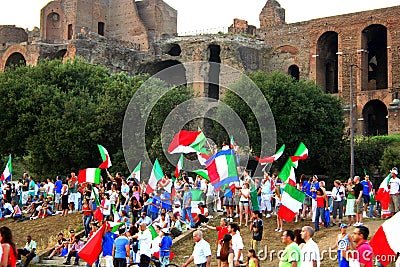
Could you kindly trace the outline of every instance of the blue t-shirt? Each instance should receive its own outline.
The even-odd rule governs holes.
[[[363,195],[369,195],[370,191],[370,182],[369,182],[365,180],[364,180],[360,182],[363,186]]]
[[[229,188],[226,188],[224,195],[226,197],[232,197],[233,195],[232,189],[231,191]]]
[[[125,236],[119,236],[119,237],[115,239],[114,243],[115,249],[115,258],[121,258],[123,259],[127,257],[126,252],[126,245],[129,245],[130,243],[129,239]]]
[[[62,182],[61,180],[57,180],[55,183],[55,193],[57,194],[61,194],[62,188]]]
[[[159,195],[158,197],[157,195],[153,197],[152,202],[152,203],[156,205],[157,207],[153,206],[154,205],[150,205],[150,212],[154,213],[158,213],[159,208],[156,208],[159,207],[161,203],[161,199]]]
[[[310,192],[311,186],[310,182],[306,181],[303,182],[302,190],[307,196],[311,196],[311,190]]]
[[[315,182],[317,183],[312,183],[311,185],[311,189],[312,189],[316,190],[320,188],[319,183],[320,182]],[[315,199],[316,199],[316,191],[312,192],[312,198]]]
[[[169,199],[167,200],[163,200],[162,203],[162,208],[164,208],[168,210],[171,208],[171,199],[170,201],[171,194],[169,192],[165,191],[162,196],[163,199]]]
[[[172,238],[169,236],[163,236],[160,243],[161,244],[160,251],[160,257],[165,256],[170,256],[170,248],[172,245]]]
[[[112,252],[113,248],[114,240],[116,238],[116,234],[115,234],[111,232],[106,232],[104,236],[103,237],[102,250],[103,248],[103,256],[112,256]]]

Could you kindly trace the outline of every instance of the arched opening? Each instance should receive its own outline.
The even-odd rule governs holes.
[[[47,17],[46,22],[46,41],[62,40],[61,20],[59,14],[55,12],[51,12]]]
[[[388,89],[388,72],[387,63],[388,59],[387,52],[387,29],[385,26],[379,25],[374,24],[369,26],[362,31],[362,48],[360,51],[361,55],[361,59],[362,83],[362,90]]]
[[[288,69],[288,75],[292,76],[292,77],[298,81],[299,79],[299,67],[296,65],[291,65]]]
[[[68,27],[68,31],[67,29],[68,33],[68,37],[67,35],[68,40],[71,40],[73,37],[73,29],[72,24],[69,24]]]
[[[105,23],[103,22],[98,22],[98,34],[102,36],[104,36],[105,32]]]
[[[183,64],[180,62],[176,60],[165,60],[167,61],[156,62],[150,63],[143,65],[139,68],[139,73],[147,73],[151,75],[155,75],[163,70],[173,66],[178,65],[173,70],[173,71],[167,73],[163,73],[157,77],[165,81],[170,84],[181,85],[183,85],[187,83],[186,76],[186,70]]]
[[[5,65],[5,67],[16,66],[21,66],[26,65],[26,61],[24,57],[21,53],[16,52],[12,54],[7,58]]]
[[[210,67],[208,77],[208,92],[207,96],[214,99],[218,100],[219,98],[219,83],[220,65],[218,64],[210,64]],[[209,58],[209,62],[217,63],[221,63],[220,54],[221,49],[219,45],[210,45],[208,46]]]
[[[177,44],[173,44],[170,48],[167,53],[172,56],[180,56],[181,52],[181,47]]]
[[[337,56],[338,48],[338,33],[331,31],[322,34],[317,43],[316,68],[316,78],[317,84],[323,88],[324,92],[332,94],[338,93],[338,54]]]
[[[364,131],[365,135],[369,136],[384,135],[388,135],[388,122],[387,118],[388,112],[387,108],[383,102],[379,100],[370,100],[364,107],[362,112],[364,125]]]

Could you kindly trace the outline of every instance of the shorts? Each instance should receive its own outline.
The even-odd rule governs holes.
[[[362,200],[361,200],[357,203],[359,204],[355,203],[354,208],[354,212],[359,214],[363,213],[363,204],[364,204]]]
[[[234,202],[232,197],[225,197],[224,200],[224,206],[234,206]]]
[[[362,195],[362,196],[364,203],[364,204],[368,205],[370,201],[370,196],[368,195]]]
[[[312,205],[311,198],[312,197],[307,196],[304,198],[303,205],[307,206],[311,206]]]
[[[249,201],[240,201],[239,205],[245,206],[249,206]]]
[[[68,196],[68,203],[74,203],[75,201],[75,194],[74,193],[70,193]]]
[[[61,204],[61,193],[57,193],[55,194],[55,198],[54,202],[59,204],[60,202]]]

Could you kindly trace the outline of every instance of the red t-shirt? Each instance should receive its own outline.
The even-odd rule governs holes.
[[[365,267],[373,267],[373,261],[374,257],[372,248],[365,239],[363,242],[356,247],[359,257],[359,262],[365,264]]]
[[[228,234],[228,230],[227,226],[223,227],[221,226],[217,226],[216,229],[218,232],[218,241],[224,240],[223,239],[224,235],[227,234]]]
[[[316,198],[317,204],[317,208],[321,208],[325,207],[325,200],[324,196],[317,196]]]

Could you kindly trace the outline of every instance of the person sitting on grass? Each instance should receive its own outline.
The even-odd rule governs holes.
[[[12,201],[11,204],[13,207],[13,211],[11,215],[11,219],[12,218],[15,220],[20,219],[22,216],[22,212],[20,208],[15,201]]]
[[[4,199],[1,200],[2,206],[1,210],[4,218],[9,218],[13,211],[13,208],[11,204]]]
[[[51,260],[55,255],[60,256],[65,246],[65,242],[67,241],[64,237],[63,233],[60,232],[58,235],[58,239],[56,244],[55,245],[53,250],[49,256],[44,259],[46,260]]]
[[[193,220],[194,220],[195,224],[195,228],[199,227],[202,223],[208,223],[209,219],[207,217],[209,216],[209,212],[206,206],[203,202],[199,202],[201,203],[198,203],[198,207],[200,211],[200,213],[195,216]]]

